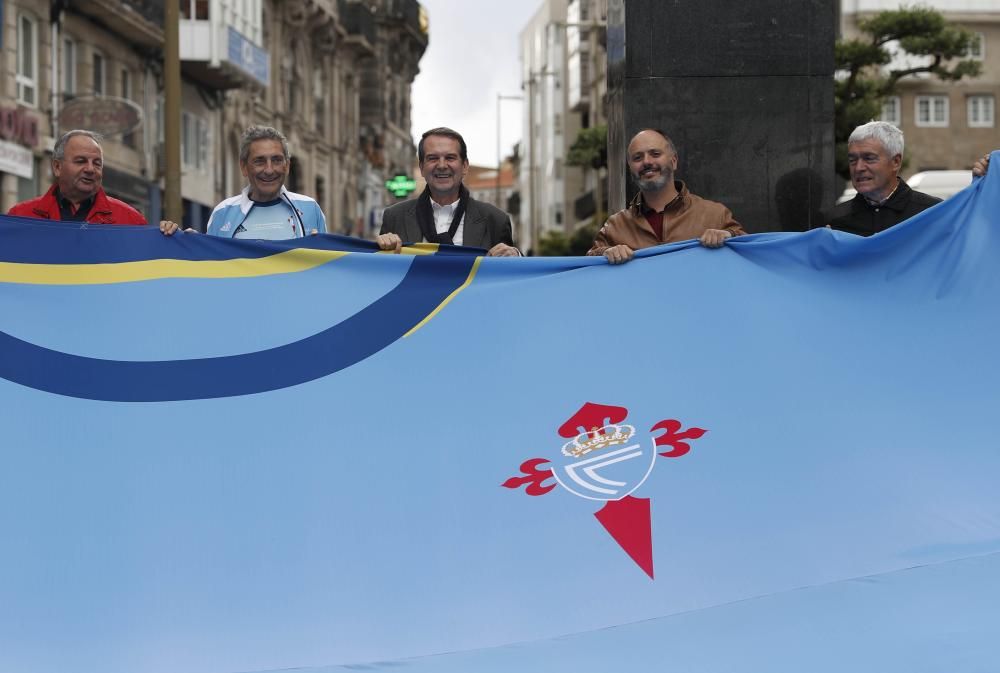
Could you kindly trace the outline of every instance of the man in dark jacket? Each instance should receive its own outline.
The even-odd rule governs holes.
[[[902,131],[888,122],[874,121],[855,128],[848,140],[848,161],[852,183],[857,192],[854,199],[836,206],[826,213],[825,220],[831,228],[868,237],[889,228],[938,203],[941,199],[911,189],[898,175],[902,163],[904,144]]]
[[[98,134],[85,130],[75,130],[65,133],[55,144],[52,159],[52,171],[56,181],[44,195],[16,204],[9,209],[8,214],[50,220],[78,221],[98,224],[143,225],[147,224],[145,217],[130,205],[107,195],[102,187],[103,169],[103,152]],[[161,223],[161,231],[167,235],[173,234],[177,227],[171,223]]]
[[[472,199],[463,182],[469,167],[466,143],[460,134],[446,126],[425,131],[418,145],[418,156],[421,172],[428,186],[419,197],[385,208],[380,235],[375,239],[381,249],[399,252],[403,242],[425,242],[463,245],[488,249],[488,256],[517,256],[521,254],[513,244],[511,221],[507,214],[490,204]]]

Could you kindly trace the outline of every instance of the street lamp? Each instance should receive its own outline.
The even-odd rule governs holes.
[[[530,223],[530,242],[532,249],[537,250],[538,226],[536,185],[535,112],[535,87],[541,77],[554,77],[558,74],[548,70],[546,65],[541,70],[535,71],[529,70],[529,78],[526,83],[528,88],[528,128],[526,138],[528,143]]]
[[[497,93],[496,109],[497,129],[497,168],[495,188],[495,201],[498,208],[504,209],[501,203],[501,178],[502,160],[501,137],[501,102],[504,100],[510,100],[523,101],[523,96],[515,95],[505,95]]]

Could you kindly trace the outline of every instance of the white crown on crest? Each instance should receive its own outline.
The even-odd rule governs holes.
[[[570,457],[579,458],[591,452],[601,450],[613,446],[627,443],[636,431],[632,425],[616,425],[612,424],[599,428],[595,427],[588,431],[582,433],[572,440],[564,444],[562,448],[563,455]]]

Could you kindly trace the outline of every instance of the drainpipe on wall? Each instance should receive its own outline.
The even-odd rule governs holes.
[[[51,110],[50,115],[50,126],[53,137],[57,139],[60,135],[58,118],[59,112],[59,51],[60,17],[65,5],[65,0],[54,0],[50,5],[50,28],[51,32],[50,59],[51,72],[50,89]]]

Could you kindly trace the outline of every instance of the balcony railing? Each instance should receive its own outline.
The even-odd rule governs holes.
[[[146,20],[152,23],[162,29],[164,25],[164,0],[121,0],[123,6],[128,10],[132,10]]]

